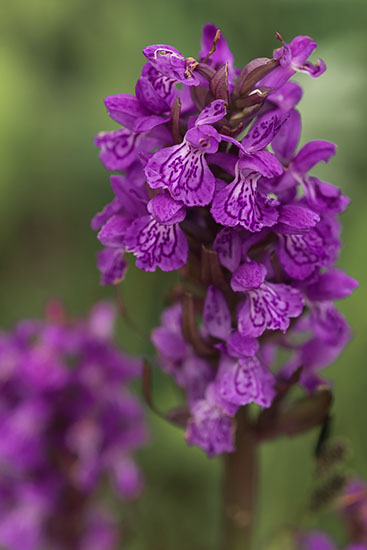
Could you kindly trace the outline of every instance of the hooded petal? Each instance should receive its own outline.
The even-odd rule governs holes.
[[[104,245],[110,247],[124,247],[124,242],[125,234],[132,221],[123,216],[119,215],[114,215],[105,223],[100,231],[97,236],[100,242]]]
[[[241,265],[233,274],[231,281],[231,285],[232,289],[236,292],[247,292],[259,288],[263,283],[265,279],[267,271],[265,266],[261,264],[254,261],[250,261]]]
[[[153,85],[148,78],[144,77],[140,77],[137,82],[135,90],[136,96],[141,105],[152,113],[155,114],[160,114],[167,113],[170,108],[169,104],[161,97],[155,89]]]
[[[316,301],[330,301],[344,298],[350,295],[359,285],[358,281],[357,281],[339,269],[333,268],[318,277],[317,281],[306,287],[306,294],[309,300]]]
[[[113,248],[105,248],[97,253],[97,266],[101,273],[101,283],[104,285],[115,285],[122,281],[127,269],[127,262],[124,260],[123,255],[124,250]]]
[[[279,234],[302,234],[306,233],[320,221],[319,215],[309,209],[297,204],[290,204],[279,207],[279,215],[278,222],[273,230]]]
[[[316,211],[322,213],[324,212],[337,213],[343,212],[347,207],[350,201],[350,199],[346,196],[336,187],[329,183],[322,181],[315,177],[306,177],[303,181],[303,187],[304,185],[306,199],[310,207]]]
[[[230,271],[232,272],[236,270],[240,263],[241,259],[241,239],[237,232],[229,228],[225,228],[219,232],[215,238],[213,245],[213,249],[217,252],[220,263]]]
[[[238,164],[239,168],[245,170],[249,170],[257,172],[263,176],[267,178],[271,178],[275,176],[279,176],[283,173],[283,169],[281,164],[275,155],[265,150],[259,151],[250,155],[245,154],[239,159]]]
[[[326,69],[324,62],[320,60],[314,65],[307,61],[308,58],[318,45],[309,36],[296,36],[289,44],[283,43],[283,47],[274,50],[273,54],[274,58],[279,60],[280,66],[266,76],[260,81],[259,85],[271,87],[277,89],[281,87],[297,72],[306,72],[313,77],[319,77]]]
[[[290,42],[289,46],[292,54],[291,67],[297,72],[307,72],[310,76],[315,77],[321,76],[326,69],[325,63],[319,59],[315,65],[307,61],[312,52],[317,48],[317,43],[307,36],[297,36]]]
[[[226,109],[224,100],[219,99],[212,102],[203,109],[199,115],[195,123],[195,126],[199,126],[209,124],[213,124],[217,122],[223,118],[226,114]]]
[[[299,112],[294,109],[289,114],[289,118],[282,126],[272,141],[272,147],[275,153],[282,163],[286,165],[293,157],[298,145],[301,131],[301,118]]]
[[[128,128],[132,129],[136,118],[148,116],[149,112],[141,105],[136,97],[130,94],[118,94],[116,95],[106,97],[104,101],[106,106],[107,112],[112,119]]]
[[[321,161],[328,162],[332,156],[334,156],[336,152],[336,144],[322,140],[314,140],[303,146],[297,154],[292,163],[292,169],[301,174],[305,174]]]
[[[253,338],[244,336],[238,331],[233,331],[228,337],[226,342],[227,346],[227,351],[230,356],[235,358],[252,357],[256,354],[259,348],[259,344],[257,340]]]
[[[187,61],[178,50],[173,47],[168,45],[159,44],[150,46],[143,49],[143,53],[149,62],[157,71],[170,78],[189,86],[197,86],[201,83],[198,77],[194,72],[187,70]]]
[[[205,326],[209,334],[214,337],[223,340],[229,335],[231,328],[231,315],[226,301],[222,293],[215,287],[212,284],[208,289],[204,305],[203,320]]]
[[[248,154],[256,151],[260,151],[266,147],[272,141],[284,122],[286,121],[287,115],[280,116],[279,113],[269,112],[257,119],[250,130],[242,140],[241,144],[243,148]]]
[[[162,224],[172,225],[172,224],[181,222],[185,219],[186,213],[186,209],[182,204],[171,197],[168,192],[163,192],[152,199],[147,206],[148,212],[153,216],[155,220]]]
[[[282,266],[289,275],[295,279],[302,280],[306,279],[314,272],[317,267],[326,266],[334,262],[337,258],[340,245],[339,232],[339,227],[332,218],[322,218],[318,224],[307,233],[302,235],[281,235],[278,242],[277,253]]]

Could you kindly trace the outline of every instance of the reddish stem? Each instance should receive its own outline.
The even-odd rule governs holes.
[[[224,535],[223,550],[249,550],[251,546],[252,531],[255,515],[258,470],[257,463],[257,456],[256,439],[249,422],[247,407],[242,407],[237,415],[236,448],[235,452],[225,455],[224,513]]]

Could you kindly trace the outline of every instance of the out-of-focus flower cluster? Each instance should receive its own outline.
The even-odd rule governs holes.
[[[299,148],[301,117],[296,107],[302,96],[301,86],[288,80],[299,71],[318,78],[327,68],[320,59],[315,65],[307,60],[318,45],[308,36],[297,36],[287,45],[278,34],[281,45],[270,57],[251,60],[242,70],[236,67],[226,41],[214,25],[206,24],[203,29],[201,48],[198,59],[186,58],[172,46],[154,45],[143,49],[147,62],[136,85],[135,95],[119,94],[105,99],[108,115],[124,127],[97,135],[95,142],[100,149],[100,157],[106,168],[124,174],[111,176],[111,184],[115,197],[91,222],[104,248],[97,257],[103,284],[114,284],[122,280],[126,271],[125,252],[133,252],[138,268],[151,272],[158,267],[164,271],[181,270],[181,284],[174,292],[175,303],[162,314],[162,326],[152,333],[163,366],[187,392],[190,415],[187,430],[187,441],[200,445],[209,455],[234,450],[234,416],[240,407],[253,402],[269,408],[276,393],[277,379],[288,379],[301,366],[300,383],[311,393],[324,382],[317,372],[336,358],[350,338],[350,331],[344,318],[335,308],[331,301],[349,296],[357,282],[333,267],[341,245],[338,214],[347,208],[349,200],[336,187],[311,175],[312,169],[320,162],[327,162],[335,154],[336,146],[328,141],[312,141]],[[275,376],[276,351],[282,347],[290,356]]]
[[[142,408],[127,388],[127,382],[139,375],[141,370],[140,362],[126,356],[113,344],[114,310],[108,303],[101,303],[96,305],[87,320],[71,323],[66,320],[63,310],[55,304],[49,307],[50,320],[23,320],[10,333],[0,332],[0,546],[9,550],[41,550],[50,548],[64,550],[111,550],[117,547],[120,534],[113,514],[103,502],[103,479],[109,476],[120,498],[136,497],[141,488],[142,478],[131,453],[147,439]]]
[[[339,501],[341,515],[346,527],[349,543],[344,550],[367,550],[367,487],[365,482],[356,478],[347,484]],[[305,533],[298,537],[300,550],[339,550],[340,547],[326,534],[321,531],[313,531]]]

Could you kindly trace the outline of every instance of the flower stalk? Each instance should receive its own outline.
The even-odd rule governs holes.
[[[347,323],[332,302],[348,296],[359,283],[334,266],[341,247],[339,216],[347,207],[350,200],[331,184],[320,180],[309,173],[321,162],[328,162],[336,153],[335,143],[316,139],[300,147],[301,117],[297,107],[303,92],[297,83],[288,81],[299,71],[313,78],[321,76],[327,68],[321,59],[315,65],[307,59],[318,45],[309,36],[297,36],[288,44],[277,34],[281,46],[273,51],[272,58],[256,58],[242,68],[236,67],[231,49],[217,27],[209,23],[204,27],[198,60],[187,58],[171,45],[157,44],[144,48],[145,63],[133,94],[118,94],[104,99],[109,116],[123,128],[98,134],[95,141],[105,168],[122,173],[110,177],[114,198],[91,222],[104,248],[97,255],[102,284],[118,284],[127,271],[126,253],[134,253],[137,268],[148,271],[180,271],[180,283],[167,293],[168,303],[151,337],[158,354],[159,365],[185,391],[185,400],[174,410],[160,415],[186,428],[185,435],[188,444],[200,446],[210,457],[223,454],[225,466],[224,509],[224,550],[249,550],[255,515],[257,476],[257,445],[263,440],[296,435],[324,423],[332,400],[331,383],[320,376],[320,370],[335,361],[352,335]],[[160,412],[162,408],[151,405],[149,367],[145,369],[145,396],[153,409]],[[305,392],[297,401],[290,400],[289,389],[297,383]],[[250,419],[248,406],[255,402],[262,411]]]
[[[248,407],[242,407],[236,417],[237,423],[235,451],[224,455],[224,537],[222,550],[250,550],[256,512],[258,477],[258,462],[256,438],[248,417]]]

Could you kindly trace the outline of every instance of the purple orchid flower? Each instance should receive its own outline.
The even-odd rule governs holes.
[[[158,72],[171,79],[189,86],[198,86],[201,82],[197,74],[191,70],[191,65],[194,60],[191,58],[185,59],[183,55],[177,50],[171,46],[159,44],[160,45],[154,45],[144,48],[143,53],[149,62]]]
[[[186,439],[189,445],[197,445],[207,452],[209,457],[226,452],[232,452],[234,449],[234,439],[235,427],[233,418],[218,403],[215,389],[213,385],[209,385],[204,399],[197,401],[192,409],[192,416],[188,424],[186,434]]]
[[[282,284],[276,284],[265,281],[266,269],[264,265],[251,261],[241,265],[233,274],[231,282],[232,289],[236,292],[246,292],[247,296],[245,301],[241,306],[238,312],[239,331],[244,335],[248,336],[257,337],[261,335],[265,329],[272,330],[280,330],[285,333],[289,325],[290,317],[298,317],[302,312],[304,305],[302,296],[299,290],[288,285]]]
[[[235,417],[240,408],[254,402],[264,408],[271,406],[278,386],[301,366],[300,383],[310,394],[324,382],[319,371],[335,359],[350,338],[350,330],[344,318],[334,306],[333,301],[350,293],[356,282],[333,267],[341,246],[338,216],[350,202],[337,188],[309,174],[320,161],[327,162],[336,152],[335,144],[321,140],[311,141],[299,149],[301,118],[296,108],[302,96],[301,85],[288,80],[297,72],[305,72],[315,78],[325,71],[324,63],[311,64],[308,60],[317,45],[309,37],[299,36],[275,51],[274,58],[255,58],[241,70],[235,68],[233,56],[226,41],[215,25],[208,24],[204,26],[198,60],[186,58],[172,46],[157,44],[143,49],[147,61],[135,88],[135,95],[119,94],[105,99],[109,115],[125,128],[96,136],[101,158],[107,168],[122,170],[126,175],[112,181],[115,198],[94,218],[92,225],[105,248],[98,257],[103,283],[115,283],[123,277],[126,269],[125,254],[132,251],[138,268],[145,270],[180,270],[180,283],[172,294],[173,304],[163,312],[161,326],[153,331],[152,340],[158,352],[160,365],[184,391],[187,402],[185,413],[188,417],[186,436],[189,443],[198,445],[211,456],[234,450]],[[285,348],[289,354],[286,363],[278,367],[278,348]]]
[[[225,105],[223,100],[217,100],[208,105],[196,120],[194,128],[187,131],[184,141],[180,144],[160,150],[150,158],[145,169],[148,184],[152,188],[168,188],[174,200],[180,200],[187,206],[204,206],[211,202],[215,188],[215,179],[204,158],[205,154],[216,152],[221,138],[217,131],[210,125],[222,119],[226,113]]]
[[[216,222],[226,226],[234,227],[239,225],[243,228],[253,232],[259,231],[264,227],[274,225],[278,218],[277,201],[266,196],[257,189],[257,183],[260,177],[270,178],[281,174],[283,170],[277,158],[264,149],[272,140],[281,127],[282,123],[275,114],[271,113],[258,120],[251,130],[243,139],[241,143],[242,149],[241,157],[236,164],[234,180],[215,195],[211,211],[212,215]]]
[[[308,61],[309,56],[317,47],[317,43],[307,36],[297,36],[288,44],[283,41],[283,47],[274,50],[273,57],[278,60],[280,65],[273,71],[262,79],[259,85],[266,86],[277,89],[281,87],[297,72],[304,72],[314,78],[322,75],[326,69],[325,63],[319,59],[315,65]],[[277,34],[277,38],[282,41],[281,36]]]
[[[0,334],[0,363],[2,367],[0,407],[0,424],[3,436],[0,443],[0,495],[0,546],[14,550],[48,548],[82,548],[98,524],[100,530],[104,524],[105,537],[100,538],[101,548],[112,550],[118,541],[116,519],[112,514],[110,522],[96,521],[95,508],[103,477],[110,476],[121,499],[135,498],[142,489],[142,477],[133,457],[133,452],[145,442],[147,436],[141,405],[127,389],[128,382],[140,375],[142,366],[140,361],[125,356],[113,343],[115,310],[109,303],[98,303],[87,319],[72,323],[61,309],[58,321],[36,320],[22,321],[12,332]],[[72,518],[75,513],[79,517],[77,530]]]
[[[162,366],[164,370],[173,376],[177,384],[186,390],[189,404],[191,405],[204,398],[205,392],[208,385],[213,379],[214,374],[208,362],[203,358],[196,355],[191,345],[186,342],[182,333],[182,309],[180,304],[176,304],[169,308],[165,309],[162,315],[162,325],[152,331],[152,341],[159,353]]]

